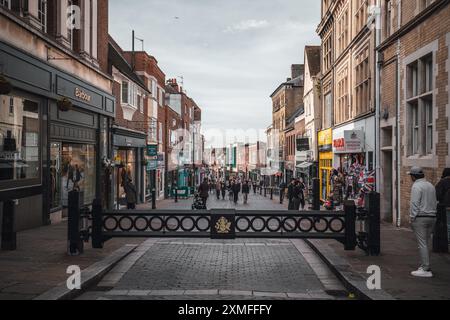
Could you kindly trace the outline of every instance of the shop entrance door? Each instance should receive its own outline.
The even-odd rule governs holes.
[[[393,222],[393,213],[394,209],[393,198],[393,151],[383,151],[382,158],[382,166],[383,170],[382,174],[383,178],[382,180],[383,196],[381,202],[381,219],[382,219],[388,222]]]
[[[84,144],[78,144],[53,141],[50,146],[50,164],[51,186],[50,191],[51,207],[52,211],[58,211],[68,206],[68,193],[75,189],[83,192],[84,204],[91,204],[96,194],[96,158],[94,145]]]

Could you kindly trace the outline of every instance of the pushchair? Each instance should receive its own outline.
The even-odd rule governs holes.
[[[198,193],[197,192],[194,196],[194,201],[192,205],[192,210],[207,210],[207,208],[205,204],[204,204],[202,199]]]

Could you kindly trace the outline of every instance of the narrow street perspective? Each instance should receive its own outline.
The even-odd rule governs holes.
[[[273,319],[288,311],[297,316],[315,300],[321,303],[310,310],[341,313],[337,308],[363,306],[362,301],[443,301],[450,300],[450,0],[255,0],[199,1],[163,0],[0,0],[0,301],[68,301],[122,304],[138,303],[181,319],[241,317]]]

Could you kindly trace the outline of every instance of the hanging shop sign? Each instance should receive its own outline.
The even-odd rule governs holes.
[[[309,151],[310,149],[310,147],[309,143],[310,139],[308,138],[297,138],[297,151],[301,152],[302,151]]]
[[[147,145],[147,156],[154,158],[157,160],[158,156],[158,145]]]

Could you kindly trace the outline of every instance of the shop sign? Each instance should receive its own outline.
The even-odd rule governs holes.
[[[75,89],[75,97],[86,102],[91,102],[91,96],[81,89],[77,87]]]
[[[148,160],[147,165],[147,169],[146,167],[147,171],[149,171],[156,170],[158,167],[158,162],[154,160]]]
[[[345,131],[344,134],[345,142],[345,146],[346,152],[351,153],[359,153],[364,152],[365,140],[365,135],[364,131],[360,130],[354,130],[352,131]]]
[[[332,133],[332,129],[329,129],[319,132],[318,137],[318,141],[319,151],[322,152],[328,152],[332,151],[333,137]]]
[[[333,145],[335,152],[344,152],[345,150],[346,145],[345,140],[344,138],[338,138],[340,139],[336,139],[333,141]]]
[[[334,139],[333,144],[334,152],[339,153],[360,153],[364,152],[365,140],[365,135],[364,131],[360,130],[350,130],[348,131],[344,131],[344,137]]]
[[[309,139],[310,138],[298,138],[297,141],[297,151],[306,151],[310,150]]]
[[[158,145],[147,145],[147,156],[157,159],[158,155]]]

